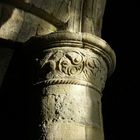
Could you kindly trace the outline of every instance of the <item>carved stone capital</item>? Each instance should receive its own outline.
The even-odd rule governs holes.
[[[39,79],[37,83],[35,84],[39,84],[43,83],[47,85],[62,84],[70,84],[87,86],[95,89],[100,92],[103,88],[104,87],[107,73],[107,68],[105,63],[102,58],[102,57],[95,53],[94,53],[88,49],[79,48],[75,47],[74,48],[68,47],[57,47],[59,48],[55,48],[44,50],[43,52],[45,57],[41,58],[37,58],[39,59],[40,69]]]
[[[107,76],[110,76],[113,71],[115,67],[115,55],[113,51],[105,41],[101,39],[96,36],[86,33],[73,33],[61,31],[49,34],[45,36],[31,38],[27,43],[31,47],[36,50],[35,57],[36,62],[38,67],[38,75],[35,84],[42,88],[40,92],[41,100],[41,108],[40,115],[41,119],[40,126],[40,133],[39,140],[50,140],[54,139],[73,140],[102,140],[104,139],[102,118],[101,107],[101,93],[104,87]]]
[[[90,87],[95,89],[100,92],[101,92],[104,87],[107,76],[111,75],[114,70],[115,66],[115,55],[113,51],[110,47],[105,41],[98,37],[97,36],[86,33],[76,33],[64,32],[60,31],[62,32],[57,32],[49,34],[49,35],[38,37],[34,37],[27,43],[34,43],[32,44],[41,53],[40,57],[39,54],[36,59],[38,60],[40,67],[39,80],[35,83],[38,84],[43,84],[43,83],[47,85],[58,84],[67,84],[82,85]]]

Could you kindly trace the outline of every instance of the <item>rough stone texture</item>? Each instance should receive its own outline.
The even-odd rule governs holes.
[[[46,36],[39,37],[35,37],[28,41],[29,46],[31,45],[37,49],[37,52],[35,56],[35,60],[38,65],[38,73],[35,85],[41,87],[40,94],[41,92],[41,97],[40,128],[40,140],[64,139],[73,140],[73,139],[78,140],[104,140],[102,117],[101,110],[101,93],[104,87],[107,76],[111,74],[114,68],[115,60],[114,54],[108,44],[99,38],[90,34],[82,33],[84,34],[77,33],[73,33],[61,31],[50,34]]]
[[[58,28],[58,30],[62,30],[63,29],[74,32],[88,32],[97,35],[101,36],[101,31],[102,17],[104,12],[105,4],[106,0],[19,0],[3,0],[1,3],[12,5],[15,7],[17,7],[35,15],[40,18],[45,20],[52,24]]]
[[[102,57],[98,56],[100,55],[94,54],[88,49],[85,50],[80,48],[71,48],[67,47],[63,48],[62,47],[60,48],[56,48],[45,50],[44,53],[46,54],[44,58],[40,61],[41,67],[39,79],[39,81],[38,83],[44,82],[44,78],[47,84],[52,84],[50,83],[57,84],[61,83],[68,84],[79,84],[84,85],[88,87],[94,88],[98,91],[101,92],[105,85],[105,82],[107,74],[107,68],[105,63],[102,58]],[[48,69],[47,71],[45,70]]]
[[[102,20],[102,17],[104,12],[105,0],[51,0],[1,0],[0,3],[0,38],[8,39],[16,41],[24,42],[28,40],[30,37],[38,35],[43,35],[48,34],[57,30],[67,30],[73,32],[87,32],[98,35],[100,36]]]
[[[102,17],[104,12],[105,2],[107,0],[2,0],[0,7],[0,37],[6,39],[22,42],[26,42],[24,46],[34,50],[34,61],[36,61],[38,71],[35,85],[40,87],[41,104],[40,117],[40,132],[39,140],[56,140],[60,139],[67,140],[104,140],[101,107],[101,94],[104,87],[107,76],[111,75],[115,67],[115,54],[106,42],[98,37],[96,36],[101,36],[101,31]],[[6,59],[9,61],[10,57]],[[4,62],[0,63],[2,66]],[[31,39],[27,41],[30,37]],[[32,36],[36,37],[31,38]],[[12,55],[11,51],[10,55]]]
[[[18,9],[11,6],[9,6],[1,5],[1,9],[0,24],[0,38],[8,39],[16,41],[23,42],[27,41],[30,37],[38,35],[42,35],[50,33],[56,31],[56,28],[47,22],[31,14]]]
[[[106,0],[84,0],[83,11],[82,24],[83,28],[82,26],[82,32],[86,32],[97,35],[98,36],[102,35],[101,34],[102,20],[102,19],[104,11]]]
[[[58,84],[56,85],[51,85],[45,88],[42,97],[42,109],[41,113],[42,119],[41,125],[42,133],[41,139],[44,139],[46,136],[46,139],[66,139],[71,140],[75,139],[90,140],[94,138],[90,136],[94,135],[99,140],[103,140],[102,118],[101,113],[101,102],[100,97],[101,99],[100,93],[93,89],[88,87],[79,85],[63,84]],[[96,133],[93,132],[96,131]],[[97,136],[100,135],[100,137]]]

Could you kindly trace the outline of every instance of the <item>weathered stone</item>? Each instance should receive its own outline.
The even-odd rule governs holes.
[[[104,12],[105,2],[107,0],[2,0],[0,7],[0,37],[3,38],[25,43],[25,47],[33,49],[34,61],[36,62],[38,71],[35,85],[40,87],[41,106],[40,115],[40,122],[39,126],[40,132],[39,140],[56,140],[60,139],[67,140],[104,140],[101,106],[101,101],[102,91],[104,88],[107,77],[111,75],[115,67],[115,55],[113,51],[106,42],[97,36],[101,36],[101,31],[102,17]],[[27,41],[30,37],[31,39]]]
[[[0,27],[0,38],[8,39],[16,41],[23,42],[27,41],[30,37],[38,35],[43,35],[56,31],[56,28],[52,25],[42,19],[39,18],[33,15],[22,10],[20,10],[11,6],[7,6],[1,5],[1,15],[0,20],[1,18]]]
[[[24,11],[16,8],[12,6],[6,5],[1,5],[0,3],[0,38],[6,39],[9,40],[23,42],[27,41],[30,37],[38,35],[43,35],[56,31],[56,27],[44,20],[38,17]],[[0,48],[3,47],[0,50],[1,59],[0,60],[0,72],[1,70],[0,77],[0,85],[1,85],[4,74],[6,71],[8,67],[8,65],[12,57],[14,50],[15,49],[9,51],[9,49],[5,48],[8,46],[1,46],[3,44],[0,44]],[[19,48],[22,46],[18,46]],[[5,64],[2,63],[4,62]],[[7,55],[8,53],[8,57]],[[12,49],[12,46],[11,47]]]
[[[57,27],[60,30],[64,29],[69,31],[76,32],[88,32],[100,36],[101,34],[102,16],[103,16],[105,4],[106,0],[19,0],[5,0],[1,3],[12,5],[21,9],[23,9],[23,10],[33,14],[40,18],[45,20]]]
[[[115,57],[114,53],[106,42],[97,37],[90,34],[84,33],[73,33],[61,31],[62,32],[58,32],[52,33],[46,36],[34,37],[26,43],[37,49],[37,53],[35,59],[36,63],[38,63],[38,76],[37,82],[34,84],[43,88],[41,90],[41,111],[40,115],[41,119],[40,126],[41,134],[39,139],[42,140],[46,139],[50,140],[55,139],[66,139],[71,140],[75,139],[90,140],[104,140],[101,107],[101,101],[102,91],[105,85],[106,78],[112,73],[115,67]],[[73,133],[76,131],[78,133]]]

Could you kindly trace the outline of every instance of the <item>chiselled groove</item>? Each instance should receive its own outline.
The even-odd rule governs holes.
[[[68,128],[78,127],[77,126],[69,127],[70,124],[74,122],[78,122],[80,126],[76,130],[81,132],[81,124],[84,124],[84,128],[88,126],[88,124],[95,128],[89,130],[95,134],[89,137],[88,133],[86,138],[90,139],[94,138],[98,140],[103,140],[102,127],[102,122],[100,101],[107,77],[107,73],[109,76],[113,72],[115,65],[115,55],[113,51],[110,47],[105,41],[94,35],[87,33],[73,33],[66,31],[60,31],[49,34],[45,36],[38,37],[34,37],[27,42],[28,46],[35,47],[37,52],[35,55],[34,60],[36,60],[38,70],[37,75],[38,79],[34,82],[37,87],[41,88],[41,93],[42,99],[41,106],[42,104],[41,119],[40,127],[41,133],[40,140],[45,139],[50,140],[54,138],[59,138],[72,140],[73,138],[80,139],[85,139],[85,134],[80,133],[73,136],[75,132]],[[68,135],[63,135],[63,132],[67,132],[67,129],[71,137],[71,138],[64,137]],[[51,130],[57,130],[58,134],[55,133]],[[53,136],[49,135],[53,133]],[[68,125],[65,123],[68,122]],[[84,131],[87,133],[87,130]]]
[[[33,5],[25,3],[25,2],[18,0],[4,0],[0,1],[0,3],[14,6],[15,7],[23,10],[33,14],[47,21],[52,24],[56,27],[59,28],[59,29],[64,27],[66,23],[62,22],[61,20],[57,19],[58,18],[54,16],[49,14],[48,12],[43,10],[43,9],[38,8]]]
[[[95,90],[100,94],[101,94],[101,90],[97,88],[97,86],[92,83],[85,81],[78,80],[74,79],[54,79],[50,80],[46,80],[35,83],[34,85],[41,85],[39,84],[46,86],[60,84],[67,84],[78,85],[85,86],[91,88]]]
[[[73,47],[77,47],[82,48],[83,44],[81,42],[77,41],[74,41],[72,40],[68,42],[67,41],[63,41],[59,42],[60,41],[57,42],[48,44],[49,48],[60,47],[66,47],[70,46]],[[72,44],[73,42],[73,46]]]

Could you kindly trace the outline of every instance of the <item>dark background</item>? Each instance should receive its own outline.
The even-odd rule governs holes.
[[[140,61],[139,57],[140,55],[139,46],[140,48],[139,41],[139,26],[140,10],[139,6],[140,6],[136,0],[130,1],[132,0],[107,0],[106,10],[105,12],[103,24],[102,37],[104,39],[108,42],[115,51],[117,60],[116,69],[113,75],[108,80],[104,91],[104,95],[102,99],[103,112],[104,120],[104,126],[105,136],[106,140],[123,140],[130,139],[134,140],[136,139],[140,139],[139,130],[138,114],[139,114],[139,87],[139,71]]]
[[[139,106],[139,65],[139,25],[139,4],[135,0],[131,1],[123,0],[107,0],[106,8],[104,16],[102,34],[102,38],[106,40],[109,43],[116,53],[117,61],[116,69],[114,73],[107,81],[106,86],[103,92],[102,104],[102,108],[104,123],[105,140],[123,140],[130,139],[132,140],[139,139],[139,126],[138,122]],[[1,89],[0,90],[0,115],[2,118],[0,119],[1,135],[1,140],[7,140],[11,139],[16,140],[28,140],[35,139],[31,135],[37,135],[37,133],[33,134],[33,132],[36,132],[36,127],[38,112],[38,105],[37,94],[34,95],[34,89],[31,83],[34,75],[34,70],[32,66],[32,62],[28,60],[29,55],[25,52],[17,49],[11,62]],[[5,45],[5,47],[12,46],[16,47],[21,44],[11,43],[12,42],[7,43],[1,40],[0,41],[1,46]],[[32,100],[33,95],[36,99]]]

